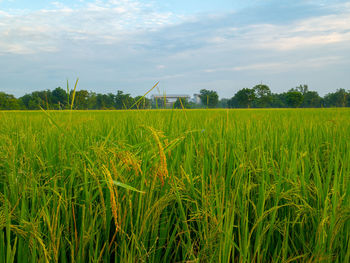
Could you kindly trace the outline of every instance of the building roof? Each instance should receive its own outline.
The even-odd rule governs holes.
[[[190,98],[190,96],[186,94],[166,94],[162,95],[153,95],[150,97],[155,98],[170,98],[168,99],[173,98]]]

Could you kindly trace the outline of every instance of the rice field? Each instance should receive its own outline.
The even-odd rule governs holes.
[[[262,109],[258,110],[156,110],[134,111],[66,111],[0,112],[0,262],[350,262],[350,109]]]

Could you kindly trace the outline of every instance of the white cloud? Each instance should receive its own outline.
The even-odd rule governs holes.
[[[259,48],[276,49],[281,51],[320,46],[350,41],[350,23],[346,23],[346,21],[350,21],[350,12],[342,16],[330,16],[320,17],[298,22],[291,25],[279,26],[281,25],[259,25],[249,28],[245,37],[253,39],[252,46],[254,48]]]
[[[256,71],[269,72],[273,73],[290,71],[291,69],[304,68],[318,68],[331,65],[332,64],[338,63],[341,61],[341,57],[335,56],[326,56],[318,58],[306,58],[303,60],[295,60],[291,59],[288,61],[280,61],[264,63],[243,64],[238,66],[233,67],[209,68],[202,71],[208,73],[214,73],[226,71],[228,72],[247,71]]]
[[[231,27],[220,29],[214,37],[208,39],[208,42],[216,45],[240,48],[241,47],[255,49],[269,49],[273,50],[286,51],[298,49],[313,48],[320,46],[330,45],[340,43],[350,43],[350,8],[346,4],[341,14],[327,15],[304,19],[288,24],[257,24],[231,28]]]
[[[17,54],[57,51],[66,42],[87,40],[93,42],[109,44],[113,43],[117,43],[140,31],[145,31],[154,30],[178,21],[178,17],[170,12],[166,12],[160,13],[155,11],[155,8],[148,4],[143,4],[137,1],[121,0],[115,1],[111,0],[106,2],[98,1],[87,3],[81,7],[75,8],[66,6],[57,1],[52,2],[53,9],[42,9],[37,11],[17,10],[11,12],[0,11],[0,45],[2,48],[0,54],[13,53],[19,53]]]
[[[157,12],[154,6],[137,1],[125,0],[110,0],[85,3],[75,8],[66,6],[58,1],[51,2],[53,9],[45,9],[30,12],[18,10],[12,13],[0,11],[0,43],[1,49],[0,54],[13,53],[32,53],[57,51],[71,41],[85,41],[101,44],[131,43],[135,45],[154,44],[155,39],[150,39],[146,34],[158,31],[169,26],[185,21],[193,24],[197,23],[193,15],[186,17],[168,12]],[[167,31],[163,31],[161,37],[165,42],[164,46],[170,49],[208,45],[224,50],[232,50],[233,48],[266,49],[283,51],[348,42],[350,41],[350,5],[344,4],[340,13],[332,15],[325,15],[301,20],[288,24],[260,24],[236,26],[217,26],[203,32],[203,27],[197,33],[195,27],[192,31],[186,30],[186,24],[174,35],[174,39],[166,39]],[[207,19],[217,19],[221,16],[209,15]],[[144,39],[140,38],[138,34],[144,34]]]
[[[113,0],[76,3],[68,6],[53,2],[50,8],[34,11],[24,10],[0,11],[0,66],[3,70],[0,75],[3,87],[17,87],[17,94],[23,94],[23,88],[34,90],[52,88],[67,77],[80,77],[81,88],[102,92],[115,92],[116,87],[137,96],[156,80],[161,80],[162,87],[180,92],[195,92],[202,88],[216,89],[226,96],[232,95],[233,84],[238,88],[252,84],[256,81],[269,80],[283,89],[286,84],[289,88],[301,81],[310,84],[318,80],[321,89],[327,90],[335,79],[345,86],[350,81],[347,69],[350,62],[350,23],[350,5],[324,12],[312,12],[294,17],[294,10],[288,10],[290,19],[286,21],[282,12],[271,18],[262,12],[254,11],[257,15],[252,18],[249,12],[244,13],[207,14],[183,16],[166,11],[159,12],[155,6],[141,1]]]

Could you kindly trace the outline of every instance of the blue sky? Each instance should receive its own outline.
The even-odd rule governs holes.
[[[115,93],[119,90],[136,95],[144,94],[156,81],[160,81],[160,92],[194,94],[203,88],[217,90],[220,97],[230,98],[240,89],[262,83],[269,85],[273,92],[283,92],[301,84],[307,84],[322,95],[340,88],[350,89],[350,6],[349,1],[281,0],[229,1],[187,0],[150,1],[130,0],[100,0],[50,1],[0,0],[0,90],[18,96],[37,90],[53,89],[59,86],[64,87],[67,79],[73,82],[79,77],[79,88],[102,93]]]

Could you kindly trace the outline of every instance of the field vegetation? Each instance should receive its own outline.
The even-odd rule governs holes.
[[[299,109],[201,110],[80,111],[64,111],[0,112],[0,262],[7,262],[350,262],[350,109]]]

